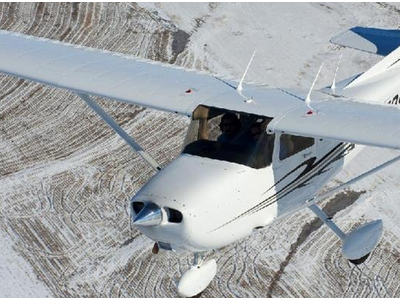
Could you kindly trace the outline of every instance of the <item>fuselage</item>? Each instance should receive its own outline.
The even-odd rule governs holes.
[[[291,141],[300,145],[290,153],[284,154],[288,135],[276,132],[271,155],[272,162],[264,167],[257,168],[238,162],[218,159],[218,155],[200,155],[183,153],[164,169],[157,174],[137,193],[132,202],[141,205],[132,206],[132,214],[134,219],[144,205],[153,203],[160,207],[163,215],[161,223],[156,226],[139,226],[139,230],[159,244],[161,248],[177,251],[201,252],[222,247],[237,241],[270,224],[275,220],[303,208],[310,199],[342,168],[346,154],[355,146],[330,140],[314,139],[290,136]]]

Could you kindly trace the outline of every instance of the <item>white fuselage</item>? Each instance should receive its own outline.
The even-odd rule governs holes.
[[[279,217],[292,213],[304,207],[309,200],[343,167],[344,157],[355,146],[334,141],[316,139],[314,145],[289,157],[281,162],[279,158],[280,138],[277,132],[275,142],[272,165],[258,170],[244,165],[186,154],[181,155],[156,175],[137,193],[131,202],[154,203],[160,207],[163,213],[163,220],[159,226],[139,226],[139,230],[151,239],[175,251],[201,252],[226,246],[251,234],[254,229],[259,229],[269,224]],[[168,212],[171,208],[182,213],[182,221],[178,223],[168,222]],[[133,218],[138,214],[132,209]]]

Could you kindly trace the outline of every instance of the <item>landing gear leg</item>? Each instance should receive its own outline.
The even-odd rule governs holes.
[[[178,287],[178,292],[181,296],[186,297],[199,297],[201,294],[210,283],[216,275],[217,267],[216,261],[213,259],[208,261],[204,261],[204,255],[201,253],[195,253],[194,255],[193,264],[188,271],[183,274],[179,282]]]
[[[382,220],[376,220],[368,223],[352,231],[348,234],[345,234],[323,211],[315,204],[313,204],[308,207],[343,241],[342,250],[343,255],[348,259],[350,263],[357,265],[366,261],[371,252],[378,244],[382,235],[383,227]]]

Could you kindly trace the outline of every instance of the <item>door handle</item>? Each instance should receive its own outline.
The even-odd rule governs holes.
[[[307,153],[305,153],[302,155],[304,159],[305,158],[306,158],[310,156],[311,154],[312,156],[312,151],[311,151]]]

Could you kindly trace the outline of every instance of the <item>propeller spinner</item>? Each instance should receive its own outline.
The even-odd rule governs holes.
[[[162,221],[163,215],[162,217],[162,212],[160,207],[153,203],[148,203],[150,204],[145,205],[135,218],[133,222],[134,225],[141,226],[153,226],[160,225]]]

